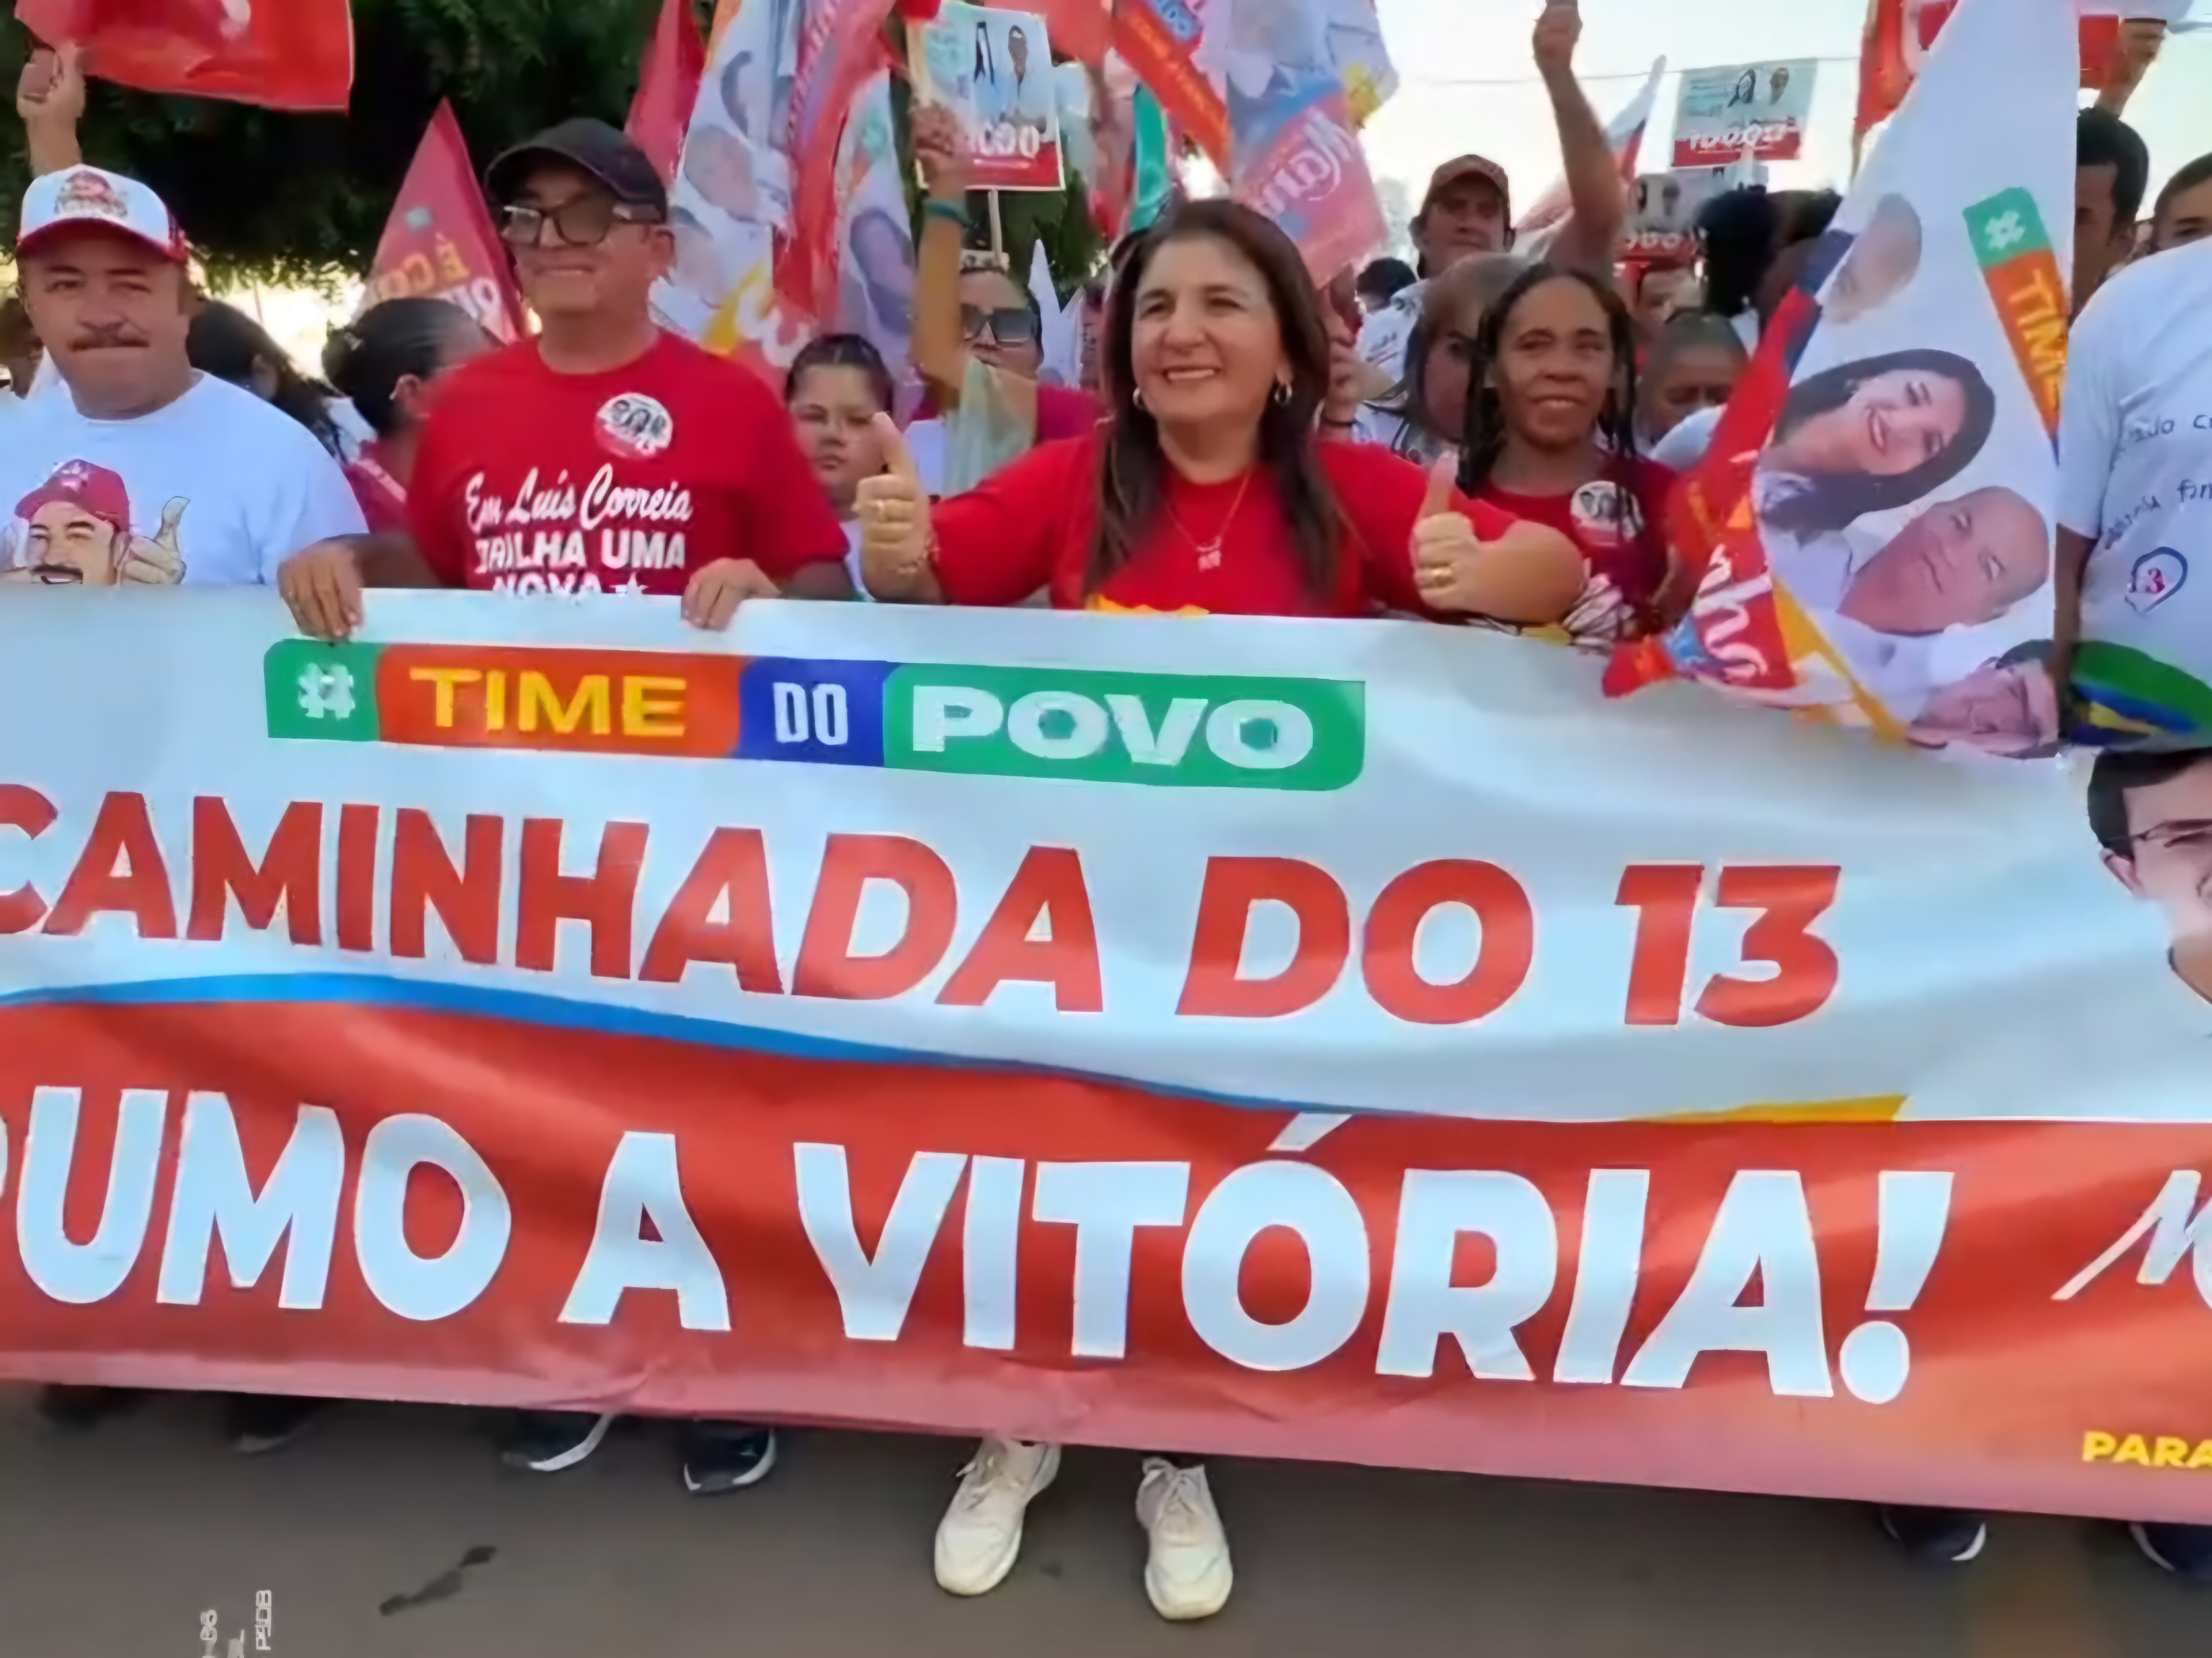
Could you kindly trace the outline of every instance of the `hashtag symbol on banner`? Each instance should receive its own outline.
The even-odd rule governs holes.
[[[2000,252],[2006,252],[2027,239],[2027,232],[2018,211],[2008,211],[1986,222],[1984,234],[1992,249]]]
[[[356,708],[353,675],[343,665],[325,667],[311,666],[302,671],[298,681],[299,707],[307,718],[319,720],[331,717],[342,721],[353,716]]]

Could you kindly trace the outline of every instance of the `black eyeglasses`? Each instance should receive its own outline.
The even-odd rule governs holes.
[[[509,203],[500,208],[498,229],[503,241],[514,248],[535,248],[542,244],[545,227],[550,222],[561,243],[572,246],[595,246],[605,241],[617,223],[652,224],[662,222],[662,216],[653,208],[617,202],[605,193],[591,190],[549,210],[528,203]]]
[[[998,344],[1018,345],[1031,343],[1036,337],[1036,319],[1028,309],[1018,307],[991,310],[964,305],[960,308],[964,337],[969,341],[978,340],[988,329]]]

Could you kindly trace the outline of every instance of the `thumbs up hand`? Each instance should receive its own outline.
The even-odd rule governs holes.
[[[1412,552],[1416,584],[1424,598],[1437,610],[1464,611],[1479,608],[1472,599],[1475,568],[1486,550],[1468,519],[1454,507],[1457,459],[1455,452],[1438,460],[1430,472],[1426,493],[1413,532]]]
[[[118,575],[122,581],[150,586],[166,586],[180,584],[185,572],[179,538],[180,519],[190,503],[188,498],[172,498],[164,507],[159,530],[152,539],[132,535]]]
[[[870,595],[881,602],[925,601],[936,597],[936,582],[930,565],[934,541],[928,496],[907,442],[890,416],[878,412],[872,422],[885,457],[885,471],[862,481],[856,494],[856,507],[861,530],[860,548],[863,580]]]

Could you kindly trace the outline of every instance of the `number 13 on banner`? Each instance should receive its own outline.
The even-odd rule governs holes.
[[[1692,1010],[1704,1020],[1738,1028],[1771,1028],[1807,1018],[1826,1004],[1838,987],[1840,968],[1835,950],[1811,928],[1837,902],[1841,871],[1833,865],[1729,865],[1719,871],[1715,903],[1720,908],[1758,911],[1742,937],[1742,960],[1774,969],[1765,977],[1717,974],[1705,984]],[[1677,1026],[1683,1016],[1697,914],[1707,873],[1703,865],[1633,865],[1624,872],[1615,902],[1639,911],[1626,998],[1626,1023],[1631,1025]]]

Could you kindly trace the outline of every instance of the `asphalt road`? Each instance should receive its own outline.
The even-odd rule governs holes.
[[[973,1603],[945,1597],[930,1577],[930,1538],[965,1448],[950,1442],[837,1431],[792,1435],[774,1478],[750,1491],[703,1501],[684,1495],[665,1433],[629,1424],[581,1468],[545,1478],[501,1469],[472,1420],[455,1412],[344,1406],[276,1455],[242,1459],[220,1444],[210,1401],[167,1399],[82,1436],[57,1434],[13,1392],[0,1398],[0,1651],[11,1658],[195,1658],[267,1650],[290,1658],[1381,1658],[1400,1653],[1522,1658],[2197,1658],[2212,1650],[2212,1592],[2194,1592],[2155,1575],[2118,1533],[2063,1521],[2004,1521],[1979,1565],[1929,1573],[1896,1558],[1860,1510],[1838,1505],[1278,1464],[1217,1464],[1213,1478],[1236,1549],[1238,1590],[1224,1615],[1200,1627],[1162,1625],[1143,1600],[1132,1455],[1079,1452],[1033,1513],[1022,1564],[999,1593]],[[256,1598],[266,1592],[265,1645],[256,1642]]]

